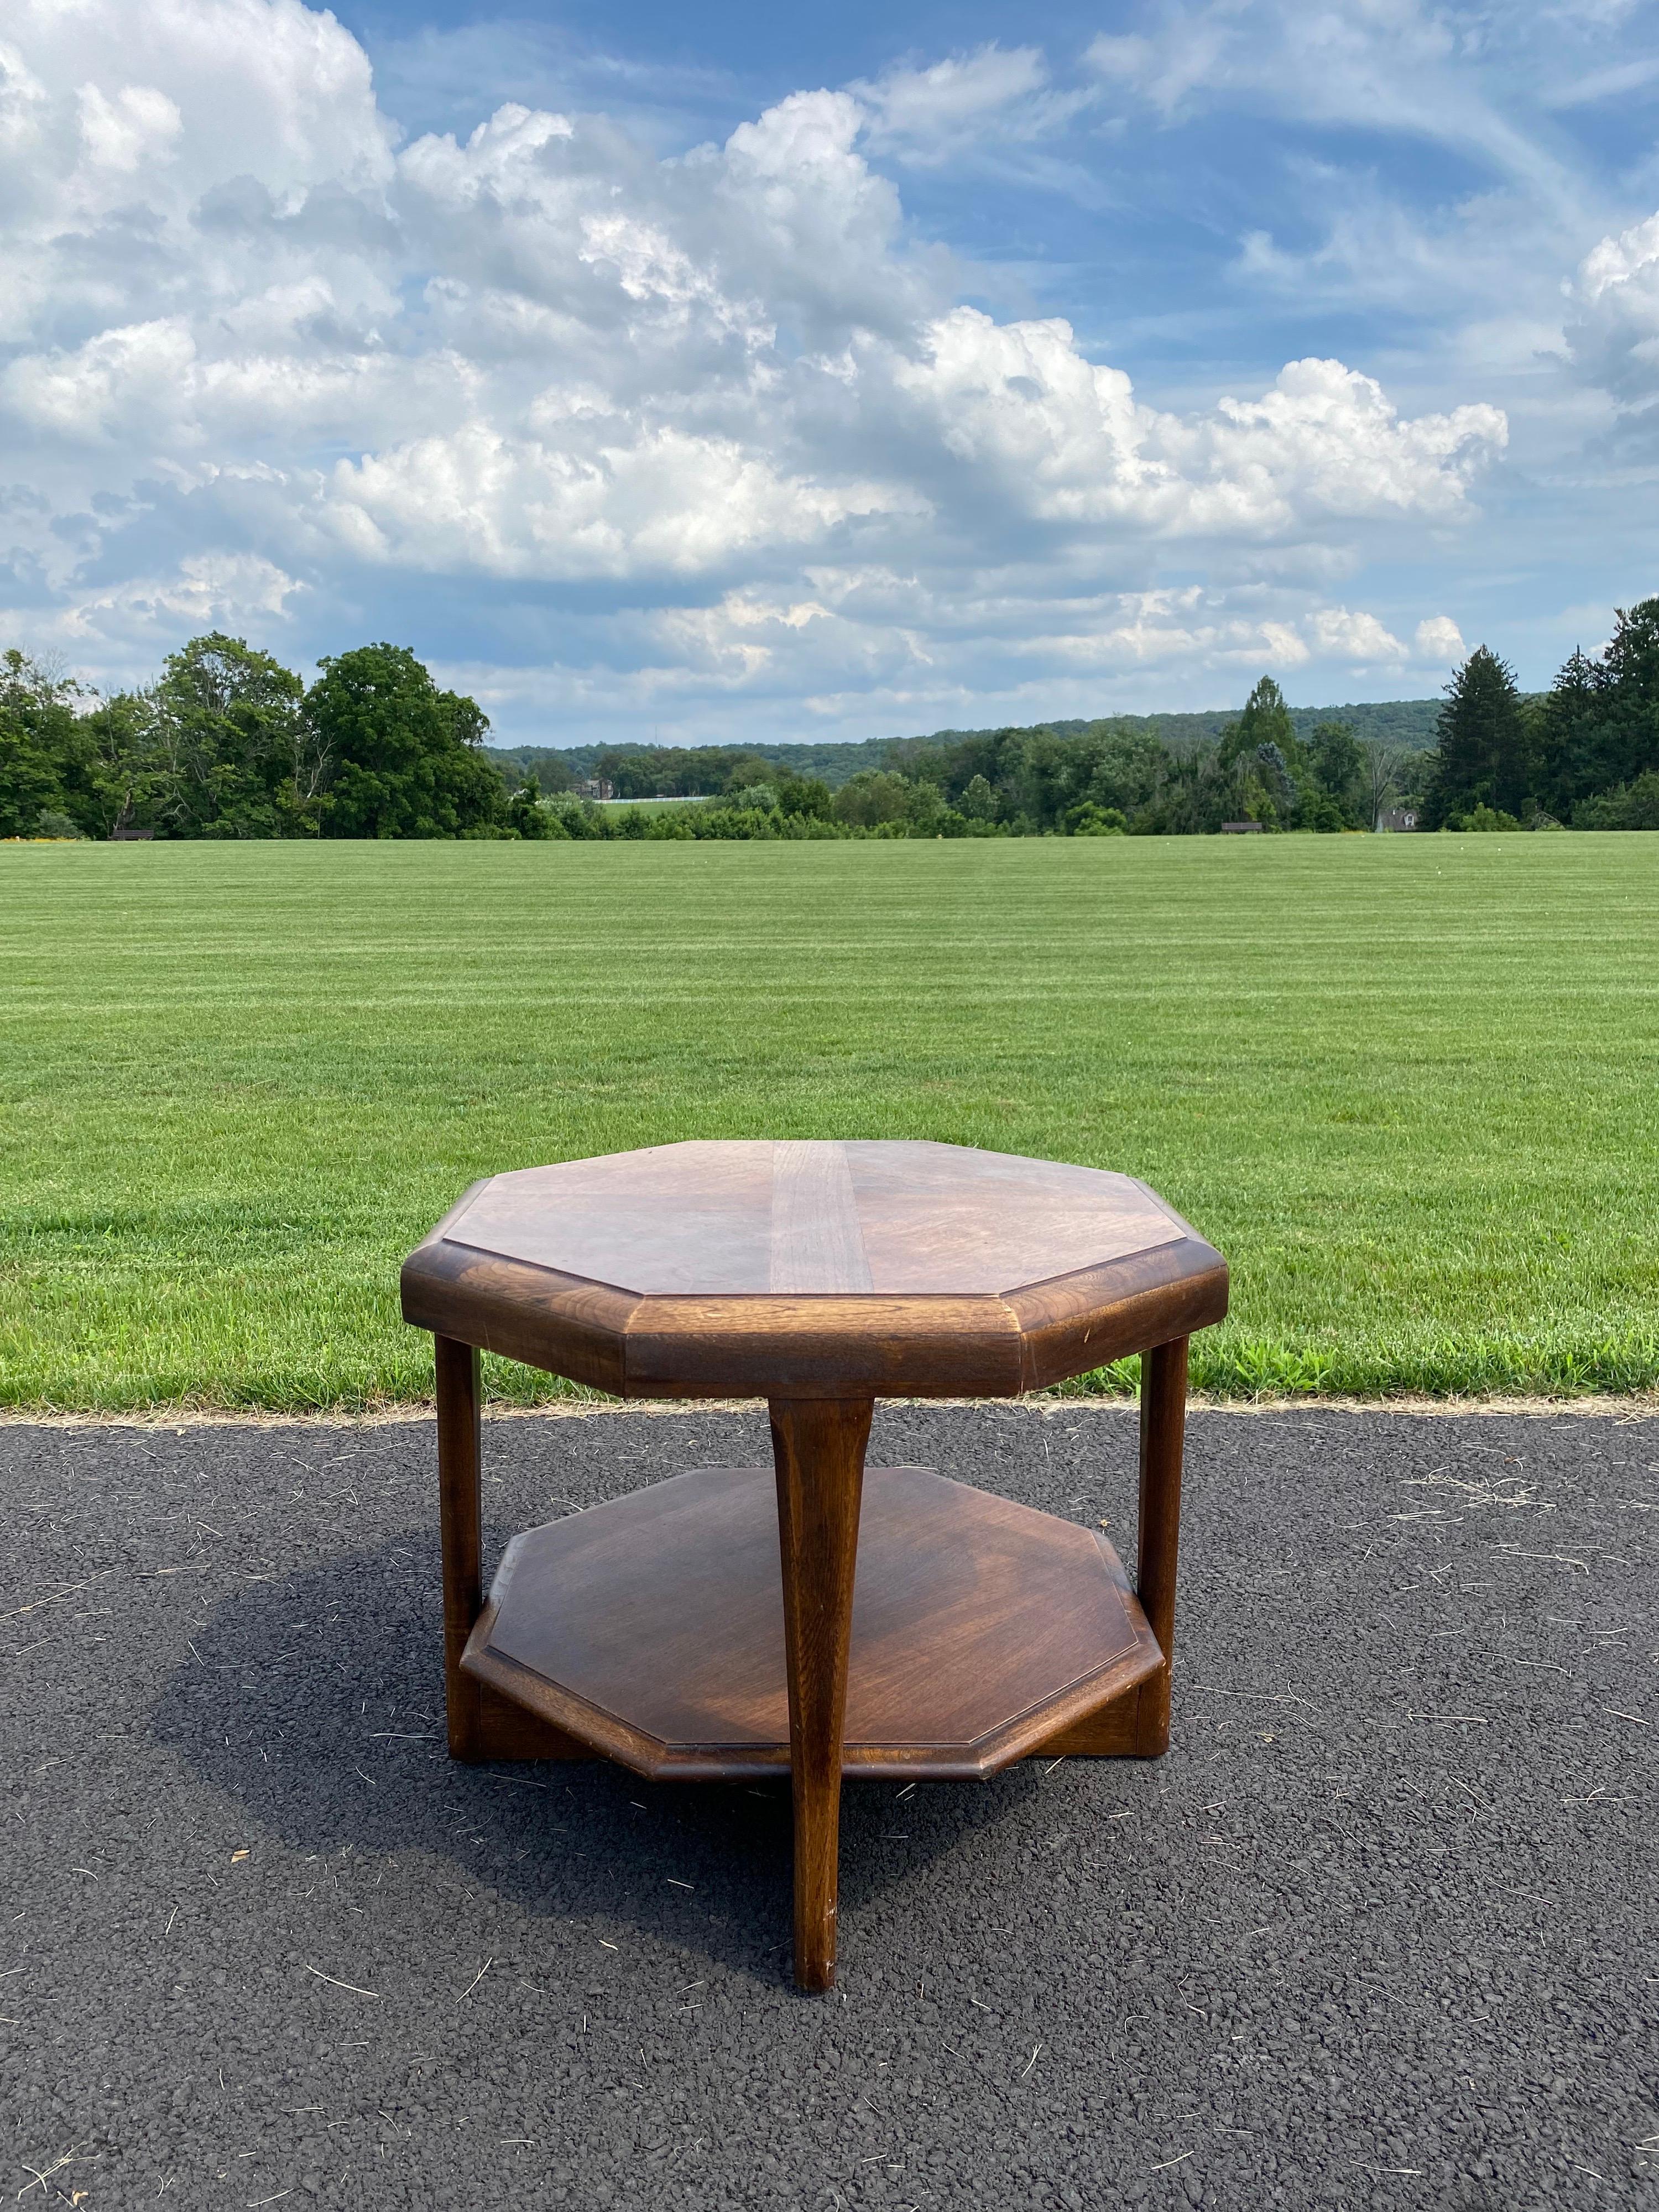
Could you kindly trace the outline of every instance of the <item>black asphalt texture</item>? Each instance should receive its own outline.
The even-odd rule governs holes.
[[[840,1990],[804,1999],[790,1985],[787,1789],[653,1785],[603,1764],[461,1769],[443,1749],[433,1425],[0,1428],[6,1667],[0,1863],[0,2194],[23,2205],[775,2208],[1596,2207],[1659,2204],[1657,1422],[1570,1415],[1419,1416],[1310,1410],[1194,1415],[1190,1433],[1172,1751],[1163,1762],[1030,1762],[986,1784],[850,1786],[842,1818]],[[1109,1531],[1133,1558],[1134,1415],[1070,1401],[1052,1406],[878,1408],[872,1463],[919,1462]],[[764,1462],[760,1414],[622,1413],[491,1422],[485,1431],[492,1559],[508,1534],[693,1465]]]

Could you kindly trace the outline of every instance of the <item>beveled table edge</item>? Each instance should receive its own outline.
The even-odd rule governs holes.
[[[624,1398],[908,1396],[1016,1396],[1212,1326],[1227,1313],[1230,1275],[1224,1259],[1140,1179],[1130,1177],[1169,1214],[1174,1234],[1165,1243],[997,1294],[932,1292],[643,1294],[449,1240],[447,1231],[489,1177],[475,1181],[404,1261],[400,1282],[403,1317],[410,1323]]]

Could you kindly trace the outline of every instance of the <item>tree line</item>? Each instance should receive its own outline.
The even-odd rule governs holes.
[[[481,749],[489,721],[472,699],[441,689],[408,648],[372,644],[322,661],[310,687],[270,655],[218,632],[193,640],[169,658],[155,685],[101,699],[13,648],[0,658],[0,836],[261,839],[292,837],[446,838],[506,834],[512,808],[508,793]]]
[[[1659,829],[1659,598],[1618,612],[1613,637],[1599,657],[1574,652],[1547,694],[1523,698],[1506,663],[1481,646],[1449,684],[1434,751],[1415,754],[1358,737],[1338,718],[1302,733],[1276,683],[1265,676],[1214,740],[1170,742],[1140,717],[914,740],[836,788],[744,748],[627,748],[599,754],[596,771],[622,800],[684,799],[678,805],[599,805],[574,791],[556,756],[504,775],[483,748],[489,720],[473,699],[439,688],[412,651],[383,642],[324,659],[310,686],[270,655],[218,632],[193,640],[169,658],[155,685],[101,699],[15,649],[0,657],[0,837],[713,839],[1212,834],[1229,825],[1330,833],[1374,828],[1392,808],[1413,809],[1422,829]]]
[[[623,740],[556,747],[525,742],[487,746],[488,755],[514,788],[535,773],[544,793],[583,787],[600,777],[621,795],[708,795],[724,791],[732,767],[739,760],[758,760],[764,771],[823,781],[832,791],[866,768],[907,771],[909,757],[919,750],[997,734],[994,729],[953,727],[920,735],[878,737],[855,740],[761,741],[750,746],[664,747],[653,741]],[[1353,702],[1341,707],[1290,707],[1294,733],[1305,742],[1320,724],[1340,720],[1361,741],[1413,755],[1433,748],[1440,698]],[[1224,712],[1212,709],[1051,720],[1041,726],[1056,738],[1090,737],[1109,725],[1119,735],[1151,734],[1179,752],[1217,741],[1238,714],[1237,707]],[[639,793],[617,772],[626,760],[647,757],[647,776]]]
[[[1142,725],[1104,721],[1066,736],[1047,729],[1011,729],[907,744],[902,767],[860,770],[832,792],[821,779],[798,777],[754,753],[701,762],[696,752],[631,753],[598,763],[618,799],[665,798],[702,787],[707,804],[636,815],[636,825],[611,832],[666,837],[710,835],[988,836],[1196,832],[1219,829],[1225,820],[1255,820],[1275,828],[1360,829],[1374,819],[1378,763],[1343,724],[1325,724],[1299,740],[1278,686],[1265,678],[1217,744],[1175,750]]]
[[[1333,717],[1302,736],[1277,684],[1265,676],[1213,742],[1171,743],[1139,718],[1110,719],[1070,730],[1012,729],[892,746],[887,769],[860,771],[832,794],[820,781],[798,779],[751,752],[657,748],[600,753],[595,769],[623,799],[708,793],[708,824],[658,817],[613,828],[611,834],[668,836],[766,834],[802,835],[813,818],[849,835],[1207,834],[1242,822],[1271,831],[1374,829],[1389,814],[1426,830],[1659,829],[1659,598],[1617,611],[1613,638],[1599,657],[1574,651],[1547,693],[1523,697],[1507,664],[1483,645],[1455,672],[1438,715],[1436,747],[1425,753],[1358,738],[1351,726]]]

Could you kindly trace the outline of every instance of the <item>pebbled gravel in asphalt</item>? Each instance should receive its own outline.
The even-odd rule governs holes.
[[[1164,1762],[1027,1764],[985,1785],[851,1786],[842,1820],[842,1989],[811,2001],[789,1989],[787,1790],[656,1786],[603,1765],[462,1770],[443,1753],[432,1425],[0,1428],[3,1788],[0,1836],[0,2191],[27,2205],[778,2208],[1598,2207],[1659,2204],[1658,1421],[1549,1414],[1447,1417],[1312,1410],[1193,1418],[1172,1751]],[[1072,1404],[878,1410],[872,1462],[917,1462],[1092,1524],[1133,1554],[1133,1413]],[[692,1465],[764,1461],[761,1415],[624,1413],[491,1422],[486,1433],[492,1559],[508,1533]]]

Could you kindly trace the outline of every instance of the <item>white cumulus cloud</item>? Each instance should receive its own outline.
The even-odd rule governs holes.
[[[1581,264],[1572,291],[1576,314],[1570,333],[1577,359],[1622,403],[1644,404],[1659,398],[1659,214],[1599,242]]]
[[[804,700],[827,716],[874,698],[899,721],[913,708],[1151,665],[1390,666],[1444,659],[1456,626],[1436,616],[1404,647],[1377,618],[1271,578],[1351,566],[1361,536],[1456,526],[1507,435],[1503,413],[1480,400],[1408,414],[1376,380],[1330,358],[1304,359],[1209,404],[1160,408],[1053,316],[1002,320],[963,300],[950,259],[915,237],[879,149],[920,160],[984,128],[1037,132],[1055,94],[1036,49],[993,47],[844,88],[799,91],[714,143],[663,159],[606,119],[505,104],[470,135],[400,136],[378,105],[364,52],[333,16],[289,0],[14,0],[0,52],[0,178],[9,278],[1,291],[1,601],[9,632],[123,673],[206,622],[247,622],[270,642],[351,643],[325,623],[376,623],[441,605],[446,632],[495,640],[499,661],[460,654],[486,696],[514,698],[514,659],[584,713],[668,698]],[[1594,296],[1648,297],[1645,248],[1633,233]],[[1236,584],[1163,591],[1159,570],[1213,560]]]
[[[1457,623],[1443,615],[1424,618],[1416,627],[1413,640],[1415,660],[1425,665],[1450,666],[1466,658],[1467,647]]]

